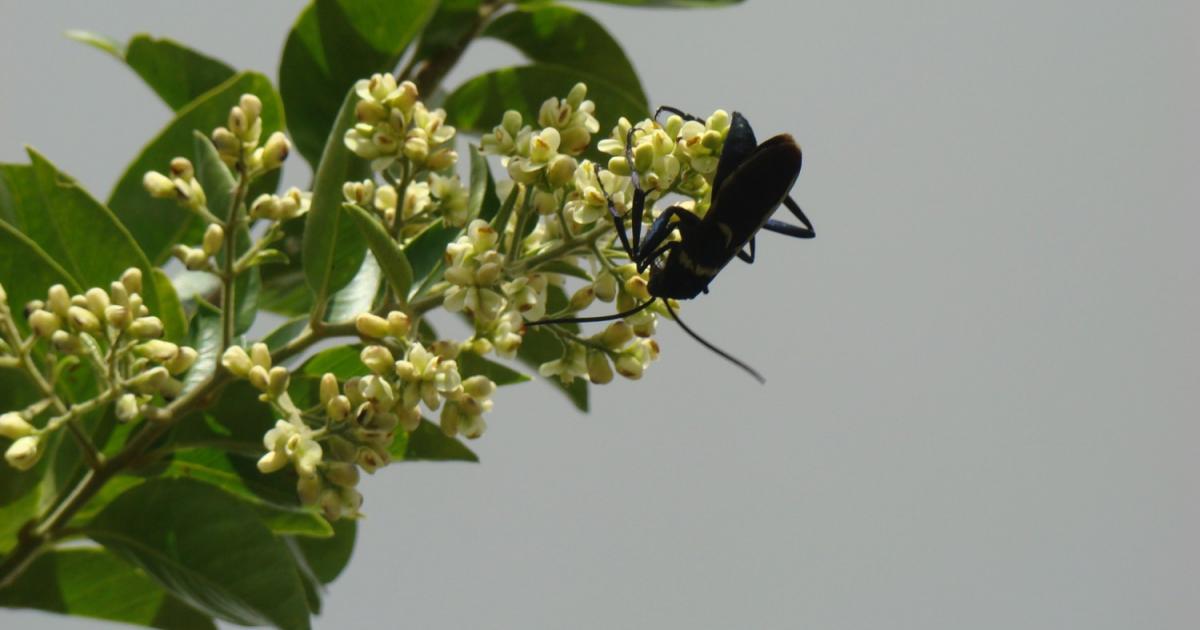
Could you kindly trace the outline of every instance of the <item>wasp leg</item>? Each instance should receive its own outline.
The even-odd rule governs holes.
[[[702,220],[690,211],[678,206],[671,206],[662,212],[649,229],[638,253],[637,263],[640,271],[646,267],[669,247],[676,243],[669,243],[661,249],[659,247],[668,237],[673,230],[680,229],[685,230],[699,225]],[[679,220],[672,222],[672,217]]]
[[[737,253],[737,257],[749,264],[753,263],[755,259],[755,238],[753,237],[748,241],[749,251],[742,250]]]
[[[772,219],[768,220],[763,229],[777,233],[798,238],[815,238],[815,231],[812,224],[799,207],[789,196],[784,201],[784,205],[799,219],[803,226],[797,226]]]
[[[634,190],[634,196],[631,208],[631,217],[633,234],[632,241],[633,252],[640,252],[640,240],[646,195],[641,185],[639,176],[636,169],[632,151],[633,136],[637,128],[632,126],[626,136],[625,154]]]
[[[653,118],[656,122],[663,111],[666,111],[678,115],[686,121],[693,121],[704,122],[704,120],[700,118],[682,111],[674,107],[668,106],[661,106],[656,109]]]
[[[618,236],[624,250],[631,260],[635,259],[635,253],[630,244],[629,237],[625,228],[623,219],[618,213],[601,181],[597,178],[601,190],[605,197],[608,209]],[[635,203],[637,202],[635,197]]]

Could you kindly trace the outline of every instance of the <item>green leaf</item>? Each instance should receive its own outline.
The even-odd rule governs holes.
[[[351,282],[331,296],[325,315],[325,321],[331,323],[342,323],[351,321],[359,314],[371,310],[383,281],[383,271],[371,252],[367,250],[360,267]]]
[[[209,378],[216,370],[220,359],[223,332],[220,312],[201,302],[192,321],[190,345],[197,351],[197,357],[192,367],[185,376],[183,382],[183,392],[194,389]]]
[[[309,376],[319,377],[326,373],[332,373],[341,380],[370,374],[369,370],[362,362],[360,358],[362,347],[356,344],[330,348],[318,353],[305,362],[300,371]]]
[[[416,430],[409,434],[406,444],[397,438],[392,447],[404,446],[401,456],[393,458],[405,461],[455,461],[478,462],[478,456],[457,439],[446,436],[437,425],[427,420],[423,419]]]
[[[475,145],[469,145],[468,150],[470,158],[470,181],[468,205],[468,216],[472,218],[479,218],[489,222],[499,211],[499,203],[496,196],[495,185],[486,157]]]
[[[308,328],[308,317],[300,317],[288,321],[278,327],[270,333],[262,340],[272,352],[277,351],[285,346],[297,337]]]
[[[126,492],[109,504],[85,530],[86,534],[119,556],[143,569],[170,592],[194,607],[230,622],[248,625],[273,625],[288,629],[310,627],[303,588],[297,569],[285,546],[259,520],[253,509],[220,489],[190,479],[153,479]]]
[[[364,237],[398,299],[402,301],[406,299],[413,280],[413,271],[404,253],[393,238],[388,234],[383,225],[365,210],[353,204],[343,204],[343,210],[351,216]]]
[[[479,132],[484,132],[499,124],[505,111],[511,109],[519,111],[526,120],[535,120],[542,103],[551,96],[565,97],[576,83],[583,81],[588,85],[588,98],[596,103],[596,114],[602,132],[611,129],[622,115],[634,121],[647,117],[649,113],[645,98],[594,74],[560,65],[538,64],[505,68],[478,75],[457,87],[446,100],[445,107],[453,125],[461,129]]]
[[[178,110],[196,98],[233,76],[235,72],[233,68],[218,60],[195,51],[170,39],[158,39],[146,34],[134,35],[126,46],[106,37],[85,31],[68,31],[68,37],[93,46],[111,54],[119,60],[123,61],[142,78],[151,89],[156,92],[171,109]]]
[[[485,376],[500,386],[530,381],[530,377],[498,363],[471,352],[464,352],[458,356],[457,361],[460,374],[464,379],[472,376],[481,375]]]
[[[169,277],[162,269],[152,268],[149,281],[154,283],[154,289],[158,298],[158,308],[155,314],[162,320],[164,327],[164,337],[168,340],[175,342],[182,342],[188,334],[187,316],[182,303]],[[144,283],[148,281],[143,278]]]
[[[342,519],[333,524],[334,535],[326,538],[296,538],[295,542],[299,547],[308,567],[321,584],[329,584],[338,577],[350,561],[356,540],[357,522],[351,519]]]
[[[418,60],[424,60],[445,53],[456,46],[476,25],[481,0],[442,0],[433,16],[423,30],[414,57]]]
[[[290,268],[298,261],[294,259],[287,269],[269,267],[263,270],[263,286],[259,298],[259,308],[287,317],[307,317],[312,305],[312,292],[307,283],[302,269],[298,267]]]
[[[534,270],[541,273],[554,273],[578,278],[590,282],[593,280],[592,275],[585,270],[575,265],[562,260],[554,260],[537,266]]]
[[[504,41],[517,48],[532,62],[557,65],[600,78],[634,98],[643,110],[648,109],[646,96],[633,66],[618,43],[601,24],[586,14],[569,7],[551,4],[536,4],[527,6],[519,6],[516,10],[503,14],[487,26],[481,35]],[[542,98],[553,95],[566,96],[566,92],[549,94]]]
[[[506,231],[518,197],[520,196],[522,186],[514,183],[507,197],[496,214],[491,220],[491,225],[497,232],[502,242]]]
[[[11,608],[28,608],[57,613],[171,630],[190,630],[216,627],[212,619],[169,594],[143,572],[102,549],[86,548],[56,549],[39,556],[11,586],[0,591],[0,605]]]
[[[197,243],[205,226],[197,216],[180,207],[173,199],[157,199],[149,196],[142,186],[143,175],[149,170],[166,171],[173,157],[194,154],[194,132],[210,133],[213,128],[226,125],[229,111],[244,93],[253,93],[262,100],[263,139],[284,128],[283,112],[280,100],[269,80],[257,73],[243,71],[199,97],[178,111],[174,119],[148,144],[125,170],[109,198],[108,205],[128,228],[152,262],[161,264],[170,258],[172,246],[179,243]],[[253,191],[273,190],[279,174],[275,172],[263,178],[263,183]],[[210,203],[210,210],[219,217],[224,216],[228,208],[217,208]]]
[[[323,303],[331,294],[349,283],[360,267],[365,251],[365,244],[361,233],[342,218],[343,188],[344,182],[364,179],[370,175],[369,165],[350,151],[343,142],[343,134],[356,123],[355,106],[358,99],[352,88],[346,95],[337,122],[330,133],[319,165],[316,171],[311,207],[307,216],[303,241],[303,266],[307,282],[315,294],[317,303]]]
[[[453,241],[462,232],[461,228],[445,227],[439,218],[433,222],[415,238],[406,245],[404,252],[411,265],[413,277],[420,282],[420,286],[427,283],[430,275],[442,260],[446,250],[446,245]]]
[[[408,45],[430,18],[437,6],[436,0],[317,0],[305,7],[290,32],[285,44],[279,70],[280,90],[290,118],[290,130],[298,151],[315,167],[341,106],[338,96],[347,92],[357,80],[370,77],[373,73],[391,71]]]
[[[717,8],[741,3],[744,0],[589,0],[591,1],[622,5],[655,8]],[[534,4],[544,0],[522,0],[520,4]]]
[[[34,299],[45,299],[50,286],[61,283],[74,293],[80,291],[81,287],[62,267],[31,239],[15,227],[4,221],[0,221],[0,282],[8,295],[8,302],[15,313],[19,313],[25,304]],[[24,330],[28,330],[23,317],[15,317],[16,324]]]

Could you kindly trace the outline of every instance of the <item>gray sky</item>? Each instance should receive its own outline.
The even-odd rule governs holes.
[[[580,416],[544,384],[501,389],[484,438],[475,443],[482,465],[397,465],[368,480],[358,555],[328,597],[318,628],[365,622],[419,628],[1192,628],[1200,624],[1200,455],[1198,255],[1200,193],[1194,173],[1200,136],[1199,5],[1194,2],[805,2],[754,0],[721,11],[642,11],[582,3],[623,41],[653,100],[697,112],[737,108],[748,116],[761,137],[790,131],[804,147],[806,164],[793,193],[815,224],[819,237],[807,243],[764,234],[753,267],[734,262],[683,314],[690,325],[767,375],[764,388],[664,323],[663,355],[642,380],[595,389],[592,415]],[[134,75],[101,54],[59,36],[66,28],[87,28],[123,38],[140,31],[174,37],[241,67],[274,73],[282,40],[300,3],[0,2],[0,160],[22,160],[21,144],[32,144],[103,197],[128,160],[170,116]],[[518,59],[495,44],[479,44],[450,84],[488,66]],[[5,626],[69,627],[60,617],[2,611]]]

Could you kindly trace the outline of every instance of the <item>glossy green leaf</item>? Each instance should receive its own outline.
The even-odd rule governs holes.
[[[278,327],[261,340],[273,352],[279,350],[296,338],[308,328],[308,317],[300,317],[288,321]]]
[[[419,286],[426,284],[429,276],[442,260],[446,250],[446,245],[453,241],[462,232],[461,228],[445,227],[439,218],[433,222],[403,249],[410,263],[414,278],[419,282]]]
[[[401,300],[406,299],[413,280],[413,272],[405,254],[379,221],[365,210],[353,204],[344,204],[343,209],[352,219],[361,232],[396,296]]]
[[[391,71],[408,45],[430,18],[437,5],[436,0],[317,0],[305,7],[290,32],[284,47],[279,70],[280,89],[290,117],[290,130],[298,151],[315,167],[321,156],[342,102],[339,97],[347,92],[357,80],[369,78],[373,73]]]
[[[270,406],[259,399],[259,392],[242,379],[227,385],[220,393],[212,407],[192,413],[180,420],[168,435],[166,443],[177,449],[197,447],[212,447],[252,457],[261,455],[263,451],[262,440],[265,433],[274,426],[277,417]],[[285,497],[292,490],[280,490],[278,497]],[[263,476],[254,469],[254,475]],[[248,477],[250,467],[246,467]]]
[[[364,179],[370,175],[369,165],[350,151],[343,142],[344,132],[356,123],[355,106],[358,99],[352,89],[346,93],[337,122],[330,133],[316,173],[311,208],[307,216],[303,241],[303,265],[307,281],[319,304],[351,281],[361,265],[366,248],[361,232],[351,225],[342,210],[344,182]]]
[[[205,303],[200,303],[192,320],[190,346],[196,350],[197,358],[192,367],[183,378],[184,392],[194,389],[209,378],[216,370],[220,359],[223,332],[220,312]]]
[[[50,612],[170,630],[196,630],[216,627],[212,619],[171,595],[140,570],[103,549],[85,548],[56,549],[39,556],[11,586],[0,591],[0,607],[37,609]]]
[[[259,295],[259,305],[261,309],[287,317],[307,317],[312,305],[313,293],[307,283],[302,269],[296,266],[293,270],[292,266],[298,262],[294,258],[286,269],[269,267],[263,270],[263,286]]]
[[[231,622],[248,625],[273,625],[288,629],[310,627],[301,580],[288,550],[259,520],[253,508],[217,488],[198,481],[186,479],[153,479],[124,493],[107,506],[85,530],[86,534],[120,557],[136,565],[178,597],[198,609]]]
[[[500,16],[488,25],[481,35],[502,40],[517,48],[532,62],[556,65],[599,78],[620,89],[640,104],[643,110],[648,109],[646,96],[633,66],[618,43],[601,24],[586,14],[569,7],[552,4],[534,4],[517,8]],[[566,93],[546,94],[563,97]]]
[[[188,328],[187,321],[187,316],[181,300],[176,292],[169,276],[161,268],[153,268],[149,279],[144,278],[143,282],[153,282],[158,300],[158,307],[155,313],[162,321],[164,325],[164,336],[167,340],[175,342],[182,342],[187,335]]]
[[[350,519],[342,519],[333,524],[334,535],[326,538],[296,538],[295,542],[299,547],[308,567],[321,584],[329,584],[337,578],[348,564],[351,558],[355,544],[357,532],[357,521]]]
[[[343,323],[351,321],[358,315],[371,310],[383,282],[383,271],[372,253],[367,251],[358,272],[349,283],[331,296],[325,314],[325,321],[329,323]]]
[[[421,423],[416,430],[408,434],[407,443],[402,443],[398,438],[392,448],[403,445],[402,457],[395,457],[404,461],[454,461],[479,462],[478,456],[457,439],[444,435],[439,426],[427,420],[422,419]]]
[[[479,75],[458,86],[447,99],[445,106],[453,125],[462,129],[480,132],[488,131],[500,123],[506,110],[512,109],[520,112],[526,120],[535,120],[542,103],[551,96],[565,97],[576,83],[583,81],[588,85],[588,99],[594,101],[602,135],[612,128],[622,115],[634,121],[649,116],[648,108],[643,97],[597,75],[559,65],[540,63],[532,65],[504,68]]]
[[[437,10],[423,30],[414,57],[420,61],[445,53],[454,47],[475,28],[481,0],[442,0],[438,5]]]
[[[17,228],[5,221],[0,220],[0,282],[5,288],[10,306],[15,312],[19,312],[28,301],[35,299],[45,300],[48,288],[55,284],[62,284],[74,292],[80,291],[81,287],[64,269],[39,246]],[[28,330],[23,317],[16,317],[16,322],[21,329]]]
[[[309,376],[319,377],[326,373],[332,373],[341,380],[371,374],[360,358],[362,345],[354,344],[330,348],[319,352],[306,361],[300,371]]]
[[[208,135],[216,127],[226,125],[229,111],[244,93],[253,93],[262,100],[263,139],[284,127],[282,104],[268,78],[256,73],[243,71],[184,106],[160,133],[145,146],[138,156],[125,170],[109,198],[108,205],[128,228],[152,262],[159,265],[169,259],[171,247],[178,243],[198,243],[203,229],[203,222],[195,215],[182,208],[172,199],[157,199],[150,197],[143,187],[142,178],[147,171],[167,172],[170,160],[177,156],[193,155],[195,130]],[[265,176],[256,192],[274,188],[278,172]],[[210,209],[216,216],[226,216],[228,208],[216,208],[210,203]]]
[[[563,356],[564,348],[558,337],[544,327],[528,327],[517,355],[519,360],[536,370],[541,364],[558,359]],[[577,378],[565,386],[557,376],[546,379],[551,385],[564,392],[575,407],[584,412],[588,412],[589,384],[585,378]],[[547,312],[555,312],[566,305],[567,298],[562,288],[553,285],[548,288]],[[578,331],[578,324],[563,325],[569,330]]]
[[[530,381],[530,377],[508,367],[471,352],[464,352],[459,354],[457,361],[460,374],[464,379],[473,376],[480,375],[485,376],[500,386]]]
[[[495,217],[499,209],[500,205],[496,195],[495,184],[486,156],[474,145],[469,145],[468,150],[470,158],[470,179],[468,205],[468,216],[488,221]]]

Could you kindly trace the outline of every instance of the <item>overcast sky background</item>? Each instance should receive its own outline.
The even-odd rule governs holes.
[[[762,137],[790,131],[804,147],[805,165],[793,194],[817,226],[810,243],[764,234],[755,265],[730,264],[706,295],[683,310],[687,323],[758,368],[769,380],[762,387],[664,322],[661,358],[642,380],[594,389],[592,414],[581,416],[545,385],[534,383],[499,391],[477,465],[398,465],[368,480],[357,555],[328,596],[318,627],[505,628],[1091,628],[1194,628],[1200,625],[1200,332],[1200,204],[1196,152],[1200,142],[1200,5],[1193,1],[921,2],[754,0],[723,10],[640,10],[578,2],[618,35],[653,100],[703,114],[719,107],[743,111]],[[133,74],[105,55],[60,36],[68,28],[87,28],[123,39],[142,31],[175,38],[235,65],[275,76],[280,48],[301,2],[0,2],[0,161],[23,161],[22,144],[32,144],[102,197],[142,145],[171,117],[167,109]],[[447,85],[520,58],[496,43],[474,45]],[[96,627],[96,622],[3,610],[2,626],[27,628]],[[308,180],[294,164],[288,179]]]

